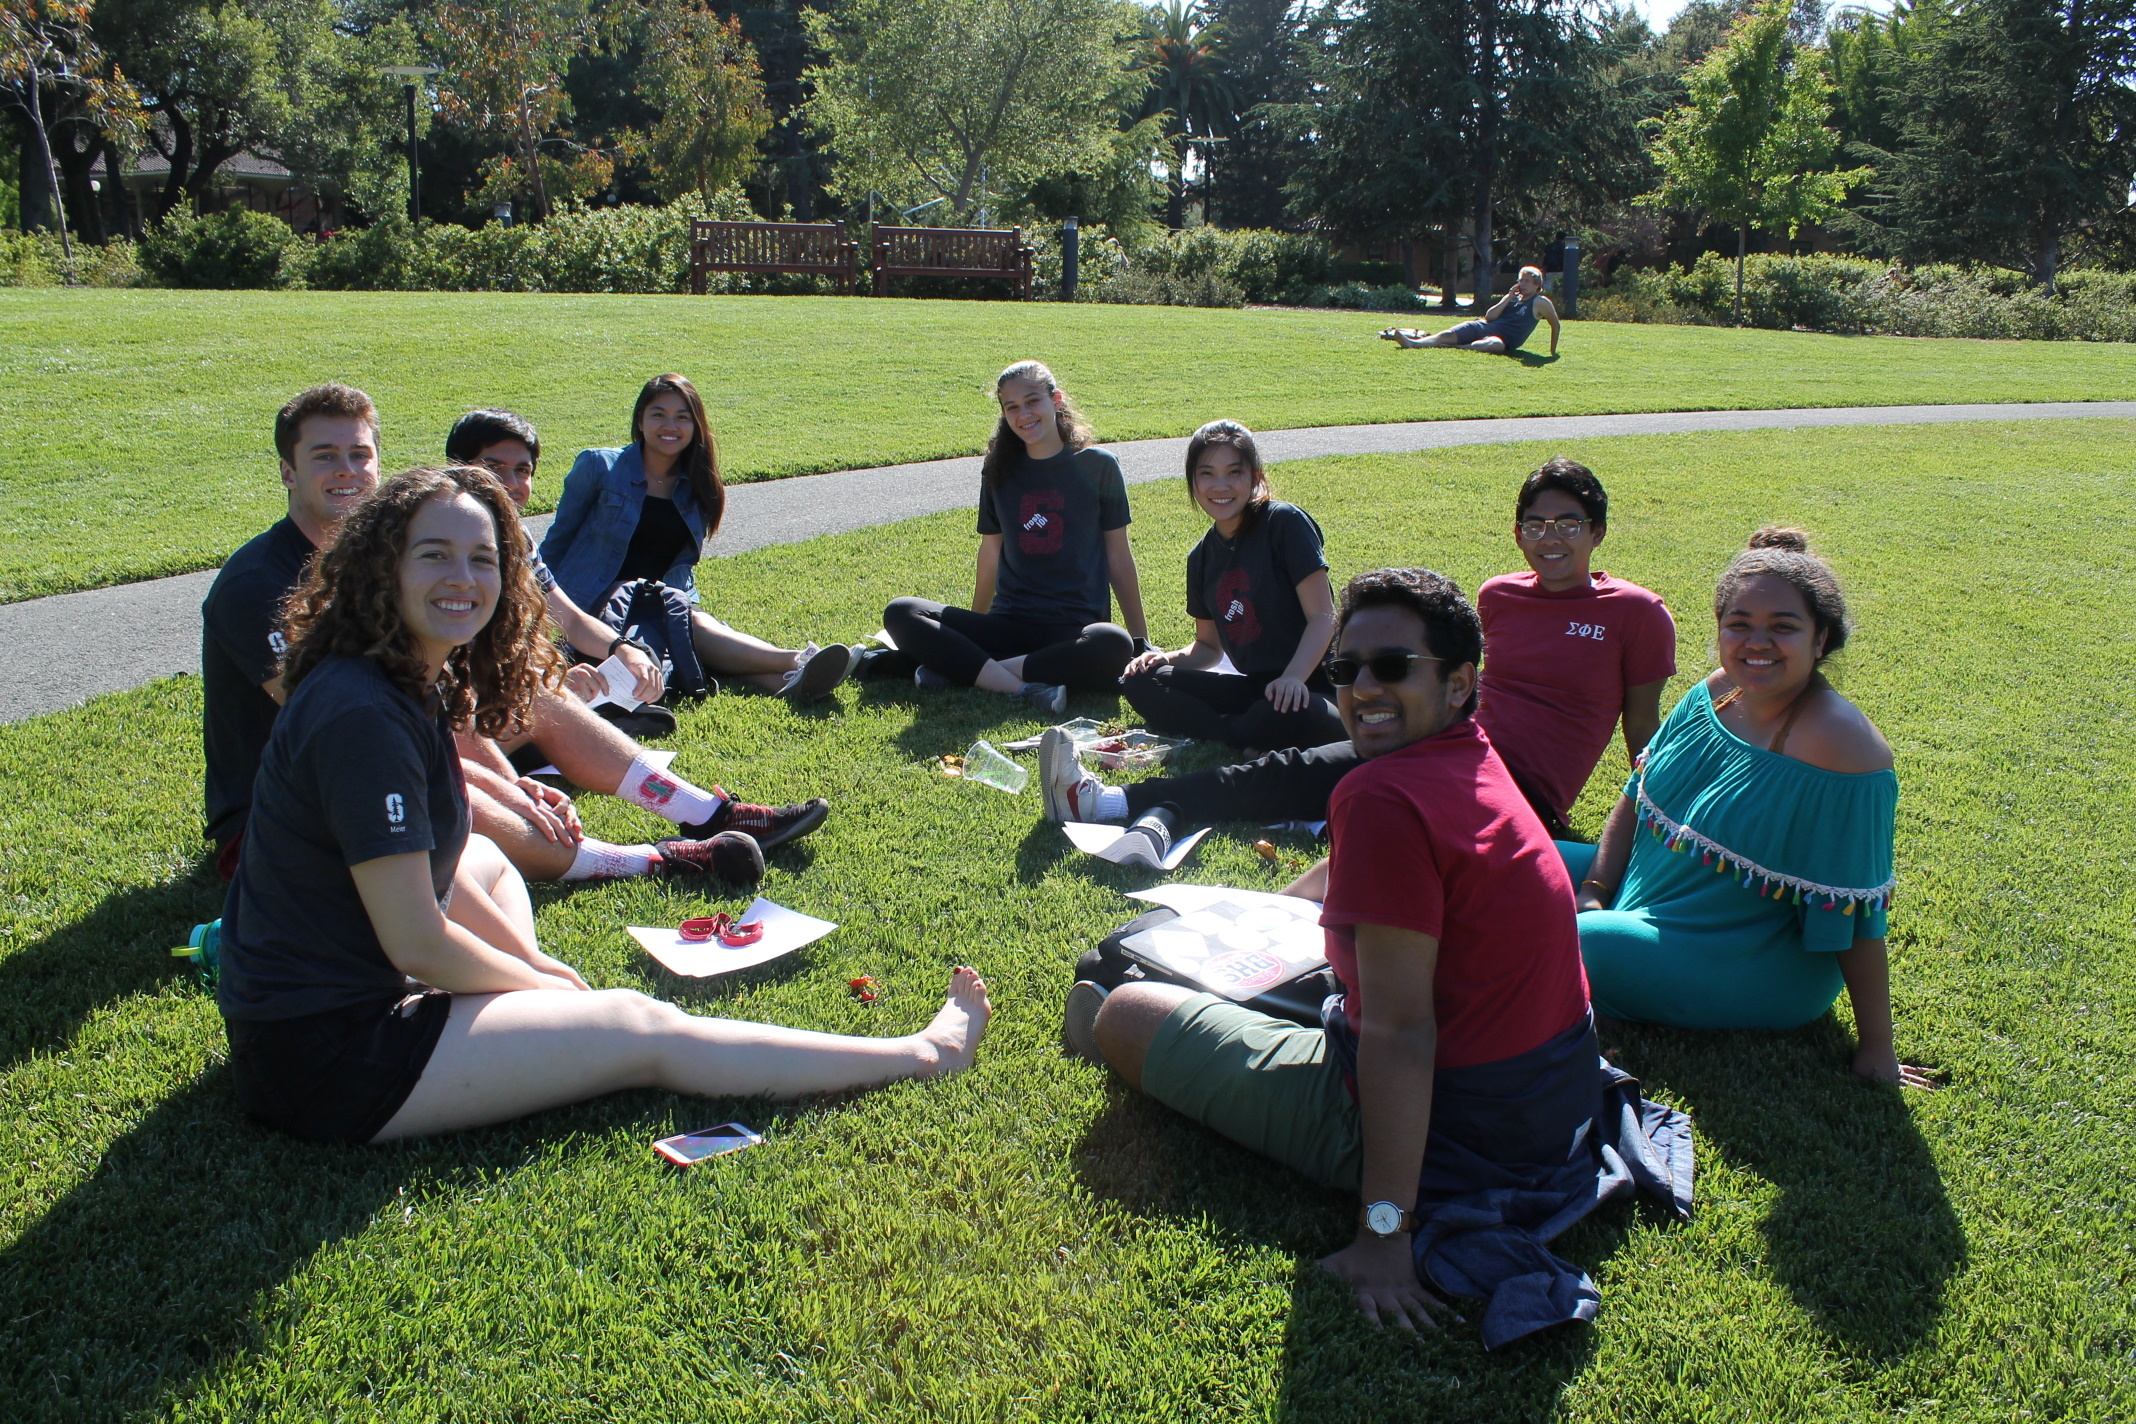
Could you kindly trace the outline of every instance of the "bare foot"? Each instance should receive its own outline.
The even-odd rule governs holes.
[[[973,968],[959,967],[953,971],[946,1002],[929,1025],[916,1036],[927,1064],[920,1076],[948,1075],[970,1067],[992,1011],[985,983]]]
[[[1393,337],[1404,349],[1414,349],[1438,346],[1443,344],[1437,335],[1427,336],[1413,330],[1397,330]]]

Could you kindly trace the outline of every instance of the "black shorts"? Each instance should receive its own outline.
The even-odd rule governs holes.
[[[400,998],[288,1020],[260,1021],[225,1019],[231,1047],[230,1063],[240,1106],[251,1116],[270,1127],[308,1141],[368,1143],[392,1120],[417,1084],[448,1019],[452,995],[428,989]]]

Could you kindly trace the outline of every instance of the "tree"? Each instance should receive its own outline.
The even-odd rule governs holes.
[[[1900,141],[1888,169],[1891,191],[1872,211],[1898,254],[1915,259],[1977,259],[2023,271],[2051,292],[2061,265],[2087,248],[2122,245],[2133,221],[2128,199],[2136,167],[2136,0],[1971,0],[1940,28],[1922,61],[1907,67]]]
[[[758,143],[771,127],[760,63],[736,19],[721,19],[700,0],[649,0],[642,15],[644,56],[638,87],[661,112],[650,134],[648,154],[659,189],[670,199],[694,190],[708,197],[745,175],[754,165]]]
[[[1293,131],[1314,141],[1291,189],[1299,207],[1336,230],[1367,240],[1414,239],[1429,229],[1466,230],[1474,256],[1477,301],[1487,301],[1494,269],[1493,220],[1499,194],[1533,195],[1551,184],[1592,199],[1628,196],[1639,165],[1635,109],[1612,67],[1599,13],[1579,0],[1362,0],[1355,12],[1334,22],[1312,65],[1321,100],[1281,110]]]
[[[90,5],[84,0],[0,0],[0,102],[23,113],[49,186],[70,283],[72,279],[72,246],[59,198],[62,191],[47,112],[55,103],[74,106],[102,135],[137,131],[141,120],[138,94],[115,69],[107,72],[107,58],[89,34]]]
[[[1236,116],[1220,26],[1210,22],[1199,0],[1169,0],[1149,8],[1130,68],[1152,75],[1138,118],[1160,117],[1170,156],[1166,225],[1173,230],[1183,228],[1189,147],[1198,140],[1206,143],[1223,137]]]
[[[444,62],[439,104],[449,119],[505,140],[508,156],[492,165],[490,186],[498,192],[531,192],[533,219],[545,219],[551,210],[550,181],[554,177],[586,192],[604,185],[613,167],[605,155],[572,142],[560,129],[571,110],[563,76],[574,58],[589,48],[599,22],[587,0],[516,0],[506,5],[484,0],[440,0],[429,17],[431,39]],[[574,155],[576,163],[544,162],[543,142],[555,143]]]
[[[1832,112],[1823,51],[1789,47],[1790,0],[1766,0],[1739,22],[1726,41],[1697,65],[1688,77],[1689,100],[1657,122],[1653,153],[1664,174],[1660,188],[1645,200],[1653,207],[1692,207],[1737,230],[1736,320],[1742,322],[1744,259],[1751,227],[1785,227],[1792,239],[1805,223],[1822,221],[1840,207],[1849,187],[1869,177],[1870,169],[1829,170],[1838,136],[1825,125]]]
[[[1307,153],[1306,143],[1273,118],[1273,108],[1307,101],[1311,87],[1300,50],[1308,30],[1300,0],[1211,0],[1214,22],[1224,37],[1225,79],[1235,111],[1224,132],[1225,141],[1204,155],[1209,167],[1202,186],[1209,220],[1229,226],[1272,227],[1287,221],[1285,188]]]
[[[1099,170],[1111,163],[1122,108],[1148,79],[1127,72],[1128,52],[1118,41],[1137,30],[1137,13],[1117,0],[852,0],[835,19],[815,11],[807,15],[811,36],[830,61],[807,71],[817,91],[806,112],[832,132],[840,161],[836,186],[849,197],[876,191],[900,205],[940,201],[954,220],[964,220],[977,204],[983,175],[993,190],[1023,189],[1049,173]]]

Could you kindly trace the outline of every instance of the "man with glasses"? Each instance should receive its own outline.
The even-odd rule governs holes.
[[[1477,601],[1487,647],[1477,720],[1546,827],[1558,838],[1574,839],[1566,818],[1621,720],[1628,759],[1635,760],[1659,725],[1661,691],[1676,669],[1673,618],[1657,594],[1591,568],[1592,556],[1607,533],[1607,496],[1600,482],[1583,464],[1557,457],[1527,476],[1519,492],[1513,534],[1529,572],[1497,576],[1484,584]],[[1270,753],[1260,759],[1182,776],[1109,787],[1083,769],[1067,734],[1048,732],[1041,748],[1041,777],[1050,819],[1131,823],[1159,806],[1171,807],[1176,825],[1241,820],[1261,823],[1323,821],[1335,786],[1363,759],[1350,741]]]
[[[1635,1084],[1599,1059],[1566,864],[1474,718],[1481,620],[1449,579],[1424,569],[1388,569],[1360,575],[1345,589],[1330,670],[1360,764],[1338,787],[1329,806],[1331,855],[1284,891],[1322,904],[1327,959],[1345,991],[1325,1002],[1319,1029],[1171,983],[1076,984],[1069,997],[1064,1035],[1073,1050],[1109,1065],[1130,1085],[1229,1138],[1361,1203],[1353,1242],[1320,1263],[1347,1283],[1367,1317],[1415,1329],[1440,1302],[1427,1288],[1487,1300],[1482,1343],[1492,1348],[1551,1325],[1594,1316],[1594,1283],[1544,1244],[1608,1197],[1645,1189],[1682,1214],[1690,1207],[1691,1141],[1683,1116],[1640,1101]]]

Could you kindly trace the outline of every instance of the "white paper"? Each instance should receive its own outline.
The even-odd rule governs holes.
[[[885,629],[878,629],[871,637],[873,641],[888,649],[893,651],[897,650],[897,644],[889,632]]]
[[[1309,906],[1316,917],[1321,907],[1320,902],[1292,896],[1221,886],[1175,883],[1126,893],[1129,897],[1170,908],[1183,916],[1194,914],[1220,902],[1228,902],[1244,907],[1260,907],[1272,904],[1279,908]]]
[[[666,770],[678,754],[672,749],[648,747],[641,747],[640,757],[656,770]],[[562,773],[552,764],[528,774],[534,776],[561,777]]]
[[[621,706],[627,711],[634,711],[644,704],[633,695],[637,680],[617,655],[611,655],[594,669],[603,680],[606,690],[588,706],[595,707],[611,703]]]
[[[1127,838],[1130,827],[1106,824],[1063,822],[1062,829],[1077,848],[1096,857],[1118,864],[1148,864],[1148,858],[1142,852],[1147,843],[1144,837]],[[1204,828],[1176,841],[1157,867],[1167,871],[1176,869],[1209,832],[1210,828]]]
[[[739,917],[742,922],[762,922],[765,934],[756,943],[732,949],[716,941],[692,942],[683,940],[676,928],[628,927],[629,933],[657,960],[677,975],[707,977],[752,967],[793,952],[831,933],[838,925],[780,906],[759,896]]]
[[[1324,965],[1324,933],[1318,923],[1318,905],[1300,898],[1212,887],[1160,887],[1165,890],[1214,891],[1214,895],[1180,917],[1127,938],[1121,944],[1129,953],[1184,977],[1217,994],[1241,1001]],[[1138,897],[1156,901],[1160,896],[1144,891]],[[1166,897],[1188,901],[1204,897]]]

